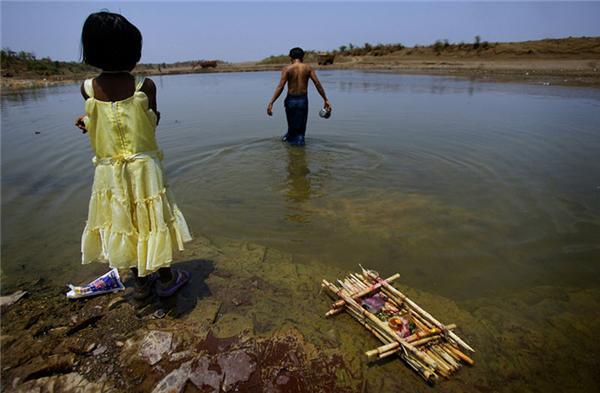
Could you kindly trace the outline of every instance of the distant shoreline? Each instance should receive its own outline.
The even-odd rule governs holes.
[[[471,44],[453,43],[439,40],[428,46],[406,47],[400,44],[384,44],[372,45],[365,43],[363,47],[343,46],[336,50],[325,52],[306,51],[305,61],[321,70],[354,70],[411,74],[464,77],[479,81],[494,82],[512,82],[532,84],[587,87],[600,88],[600,37],[570,37],[566,38],[516,42],[491,43],[477,41]],[[13,90],[76,83],[93,76],[96,71],[93,67],[77,62],[59,62],[48,59],[36,59],[33,54],[3,50],[3,67],[1,85],[3,89]],[[289,59],[286,55],[277,55],[258,61],[234,63],[226,63],[218,60],[188,61],[166,64],[138,64],[133,73],[149,76],[162,75],[208,73],[279,71]],[[317,62],[333,64],[317,66]]]
[[[370,62],[361,58],[361,61],[354,61],[325,66],[314,65],[319,70],[354,70],[372,72],[387,72],[405,74],[462,77],[485,82],[510,82],[543,85],[551,85],[600,88],[600,60],[538,60],[524,61],[519,59],[498,61],[492,60],[437,59],[433,61],[428,59],[413,60],[392,63],[382,62]],[[210,69],[193,69],[189,68],[169,69],[165,72],[159,72],[155,70],[144,70],[138,73],[148,76],[211,73],[279,71],[286,64],[244,64],[242,65],[223,65]],[[46,77],[33,78],[3,77],[1,81],[2,90],[13,91],[79,83],[94,74],[72,76],[68,78]]]

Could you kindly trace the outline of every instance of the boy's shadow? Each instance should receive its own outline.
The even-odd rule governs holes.
[[[187,314],[193,310],[199,300],[210,296],[211,292],[205,281],[210,274],[214,271],[214,265],[213,261],[200,259],[196,259],[177,263],[172,266],[186,271],[191,275],[188,283],[181,288],[173,295],[167,298],[161,298],[154,293],[146,299],[142,300],[130,300],[136,309],[139,317],[146,318],[151,318],[160,319],[166,316],[173,318],[179,318]],[[133,286],[133,279],[130,279],[125,283],[129,286]]]

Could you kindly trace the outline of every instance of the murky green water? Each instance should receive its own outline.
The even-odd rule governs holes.
[[[320,99],[312,92],[306,148],[290,148],[277,140],[286,128],[281,100],[272,119],[265,116],[266,103],[277,80],[277,73],[210,74],[157,77],[159,109],[163,116],[158,133],[171,186],[193,232],[200,238],[268,247],[310,271],[316,287],[323,272],[346,272],[361,263],[387,274],[401,272],[402,284],[429,295],[431,303],[451,301],[451,306],[436,309],[447,320],[459,319],[481,350],[480,363],[461,383],[476,390],[492,389],[492,380],[506,380],[533,391],[559,383],[569,390],[577,379],[588,387],[600,387],[600,380],[592,375],[600,345],[592,332],[598,329],[600,293],[600,90],[478,83],[461,79],[336,71],[319,73],[335,108],[331,120],[318,118]],[[2,95],[2,283],[9,286],[40,275],[64,284],[106,270],[103,265],[79,266],[79,240],[84,223],[92,178],[91,152],[86,139],[70,124],[84,108],[77,85]],[[555,377],[542,384],[537,374],[549,368]],[[554,352],[540,361],[540,351],[547,347]],[[336,321],[318,322],[319,326],[336,326]],[[384,371],[399,367],[385,364]]]

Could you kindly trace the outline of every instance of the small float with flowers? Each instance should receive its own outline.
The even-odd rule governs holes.
[[[336,284],[323,280],[322,285],[335,300],[326,316],[332,316],[345,311],[382,342],[382,345],[365,353],[369,360],[383,359],[392,356],[398,356],[430,384],[435,384],[441,377],[448,378],[460,369],[463,364],[474,365],[474,360],[464,352],[475,352],[468,344],[455,333],[456,325],[452,324],[444,325],[391,284],[400,277],[398,273],[386,279],[381,278],[376,271],[364,269],[361,265],[361,273],[350,274],[342,280],[337,280]]]

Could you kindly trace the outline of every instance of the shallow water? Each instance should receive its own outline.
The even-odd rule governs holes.
[[[204,74],[157,77],[159,109],[163,116],[158,131],[159,142],[165,152],[165,167],[171,186],[193,232],[200,238],[223,239],[274,248],[298,265],[313,269],[315,284],[322,278],[317,266],[327,263],[327,272],[354,270],[359,262],[385,274],[401,273],[403,285],[457,302],[461,309],[483,324],[486,333],[520,348],[526,338],[493,318],[511,318],[523,325],[531,320],[530,335],[544,337],[549,322],[546,313],[560,315],[565,326],[587,334],[598,319],[597,311],[590,316],[595,323],[582,323],[577,312],[598,303],[600,281],[600,90],[509,84],[488,84],[453,78],[333,71],[319,73],[335,109],[330,120],[317,117],[320,99],[312,90],[306,148],[288,147],[277,139],[286,130],[281,98],[271,119],[265,115],[266,103],[277,80],[277,73]],[[2,284],[10,286],[41,275],[62,284],[106,270],[102,265],[79,267],[79,240],[84,223],[92,178],[91,155],[87,139],[72,126],[72,120],[84,109],[78,86],[65,86],[2,95]],[[537,354],[526,352],[519,361],[533,361]],[[574,377],[565,371],[563,383]],[[489,375],[499,372],[488,364]]]
[[[600,279],[600,159],[600,92],[581,89],[475,83],[460,79],[351,72],[321,72],[336,110],[331,120],[317,118],[319,98],[312,93],[307,146],[303,149],[287,147],[276,139],[286,128],[282,107],[277,107],[275,118],[267,118],[264,107],[276,79],[274,73],[219,74],[158,77],[159,105],[164,117],[158,131],[170,184],[194,232],[210,236],[221,236],[258,242],[292,253],[298,260],[316,258],[348,270],[360,262],[389,273],[400,270],[406,282],[454,298],[470,298],[538,285],[598,286]],[[88,140],[70,125],[83,105],[76,85],[2,95],[2,237],[3,280],[72,270],[78,268],[78,240],[85,218],[92,173]]]

